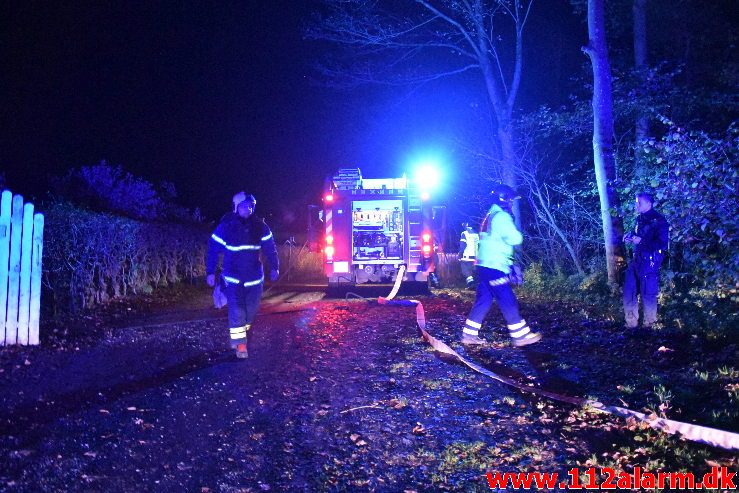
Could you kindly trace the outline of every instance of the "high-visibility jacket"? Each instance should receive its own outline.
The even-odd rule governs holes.
[[[460,260],[465,261],[474,261],[477,255],[477,251],[479,239],[479,235],[471,231],[465,230],[461,232],[460,245]]]
[[[508,273],[513,262],[513,246],[521,244],[523,240],[523,236],[515,226],[512,215],[495,203],[489,210],[480,229],[480,239],[478,247],[477,264],[481,266]]]
[[[206,275],[214,274],[218,261],[218,256],[223,255],[222,275],[226,283],[233,284],[239,284],[247,287],[261,284],[264,280],[264,274],[259,252],[263,252],[272,270],[279,270],[279,262],[275,242],[271,231],[264,221],[252,215],[247,219],[241,218],[238,214],[232,213],[224,216],[211,236],[206,261]]]

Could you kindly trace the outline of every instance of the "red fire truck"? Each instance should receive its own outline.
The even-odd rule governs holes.
[[[374,179],[363,178],[359,168],[341,169],[331,178],[327,179],[323,197],[323,218],[325,225],[324,251],[325,257],[325,270],[330,286],[394,281],[401,265],[407,266],[404,280],[426,282],[430,273],[434,271],[433,253],[434,243],[432,224],[433,210],[428,192],[406,177]]]

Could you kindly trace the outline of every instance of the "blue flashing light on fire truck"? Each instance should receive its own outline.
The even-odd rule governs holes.
[[[324,247],[325,271],[330,286],[394,281],[401,265],[407,266],[404,280],[426,282],[430,274],[434,272],[434,254],[433,208],[430,202],[429,190],[420,187],[416,180],[410,180],[405,177],[372,179],[363,178],[359,168],[340,169],[332,178],[327,179],[323,197],[323,216],[325,227]]]

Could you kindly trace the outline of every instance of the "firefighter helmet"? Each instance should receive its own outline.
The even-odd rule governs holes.
[[[500,183],[493,186],[491,193],[494,203],[505,209],[509,210],[512,208],[513,200],[519,199],[520,197],[513,188],[504,184]]]
[[[241,203],[247,200],[254,204],[257,202],[254,196],[243,191],[236,193],[233,197],[233,203],[235,208]]]

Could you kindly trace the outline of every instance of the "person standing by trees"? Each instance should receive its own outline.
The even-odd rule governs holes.
[[[542,334],[531,331],[526,321],[520,316],[517,299],[510,285],[509,275],[513,260],[513,247],[522,243],[524,237],[514,224],[512,213],[513,201],[519,197],[512,188],[506,185],[498,184],[492,190],[494,201],[487,214],[480,229],[480,238],[477,257],[479,282],[475,302],[466,320],[461,339],[462,344],[485,344],[486,342],[478,336],[483,320],[492,305],[493,299],[497,300],[507,324],[513,347],[520,347],[539,342]]]
[[[462,274],[465,278],[466,286],[469,289],[473,288],[475,284],[474,270],[477,253],[477,248],[480,236],[476,233],[468,222],[462,223],[463,229],[460,239],[459,252],[460,266]]]
[[[244,197],[236,206],[236,214],[226,214],[210,238],[206,262],[206,282],[211,287],[215,286],[215,272],[219,257],[223,254],[223,266],[222,271],[228,307],[228,314],[231,346],[239,359],[248,357],[247,342],[247,335],[258,309],[264,280],[264,274],[259,255],[261,250],[267,258],[271,270],[270,276],[274,282],[279,276],[279,262],[275,243],[271,230],[263,220],[254,215],[256,200],[252,195],[236,194],[234,200]]]
[[[638,214],[635,231],[624,236],[624,242],[634,244],[634,255],[626,270],[623,297],[626,327],[631,329],[638,327],[639,309],[639,302],[637,296],[641,295],[643,307],[643,327],[649,327],[657,321],[657,297],[659,290],[659,271],[663,258],[667,251],[669,227],[665,218],[653,208],[654,199],[650,193],[641,192],[636,195],[636,210]]]

